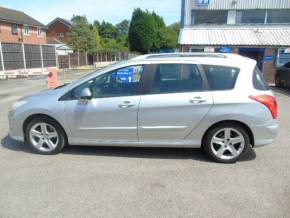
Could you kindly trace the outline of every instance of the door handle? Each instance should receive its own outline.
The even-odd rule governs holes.
[[[192,99],[190,99],[190,103],[195,104],[200,104],[206,102],[207,100],[201,97],[195,97]]]
[[[126,101],[121,104],[119,104],[119,108],[124,109],[131,108],[135,106],[135,105],[130,102],[130,101]]]

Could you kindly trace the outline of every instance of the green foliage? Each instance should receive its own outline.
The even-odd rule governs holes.
[[[161,33],[161,37],[160,48],[167,49],[175,49],[177,46],[179,31],[180,26],[179,23],[176,23],[164,28]]]
[[[115,26],[108,22],[103,21],[100,25],[98,31],[99,29],[100,34],[102,38],[113,38],[113,39],[117,37],[117,28]]]
[[[85,16],[73,16],[72,20],[73,24],[69,36],[69,43],[77,52],[89,52],[93,53],[100,50],[105,51],[128,51],[130,46],[131,52],[145,53],[154,52],[158,52],[162,49],[174,49],[177,47],[177,43],[179,31],[179,23],[173,24],[167,27],[162,17],[153,12],[144,11],[139,8],[134,10],[131,21],[125,20],[116,25],[103,21],[104,22],[95,21],[90,25]]]
[[[139,8],[138,8],[134,10],[129,30],[129,39],[130,49],[131,51],[135,51],[143,53],[149,53],[152,48],[156,39],[156,26],[154,20],[154,19],[148,11],[143,11]]]
[[[120,37],[127,36],[129,32],[129,28],[130,22],[127,20],[123,20],[123,21],[116,25],[118,39]]]
[[[152,46],[151,50],[155,52],[158,52],[162,46],[162,41],[164,41],[163,37],[166,30],[166,26],[162,17],[161,17],[154,12],[151,15],[154,21],[154,26],[156,30],[156,34],[154,36],[153,46]]]
[[[76,51],[81,52],[85,52],[89,50],[90,38],[91,33],[87,19],[83,16],[73,16],[72,21],[74,22],[73,23],[69,36],[69,43]]]
[[[174,49],[177,47],[177,43],[179,31],[179,24],[177,23],[167,27],[164,22],[163,18],[156,14],[155,12],[151,13],[147,11],[143,11],[138,8],[134,10],[129,31],[129,40],[130,50],[139,52],[144,53],[154,52],[158,52],[162,49]]]
[[[91,30],[92,34],[92,38],[91,43],[92,43],[91,45],[92,49],[94,52],[100,49],[102,49],[101,41],[101,37],[100,36],[97,28],[95,27],[97,26],[92,26]]]

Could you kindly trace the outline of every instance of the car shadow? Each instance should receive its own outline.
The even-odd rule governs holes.
[[[103,147],[81,146],[67,146],[62,153],[66,155],[73,155],[96,156],[104,156],[117,157],[136,158],[159,159],[184,159],[199,161],[204,162],[215,163],[206,157],[202,149],[180,148],[152,148],[130,147]],[[8,135],[1,140],[1,147],[14,151],[34,154],[25,143],[19,142],[11,139]],[[239,160],[242,161],[250,161],[256,159],[256,154],[253,149],[249,149],[247,153]]]

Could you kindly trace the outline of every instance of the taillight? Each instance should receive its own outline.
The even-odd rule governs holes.
[[[278,115],[278,108],[276,98],[270,95],[259,95],[255,96],[248,96],[252,99],[266,106],[270,111],[272,115],[273,119],[277,119]]]

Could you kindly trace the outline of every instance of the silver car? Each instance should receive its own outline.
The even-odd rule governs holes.
[[[249,148],[273,143],[278,131],[277,114],[277,103],[273,94],[265,84],[263,78],[254,61],[234,54],[174,53],[176,54],[161,54],[141,56],[131,60],[113,65],[89,75],[68,85],[45,91],[24,98],[13,104],[9,113],[10,127],[10,135],[13,139],[26,142],[36,152],[42,154],[55,154],[61,152],[65,145],[112,146],[166,147],[183,148],[198,148],[202,147],[208,156],[216,161],[226,163],[236,162]]]

